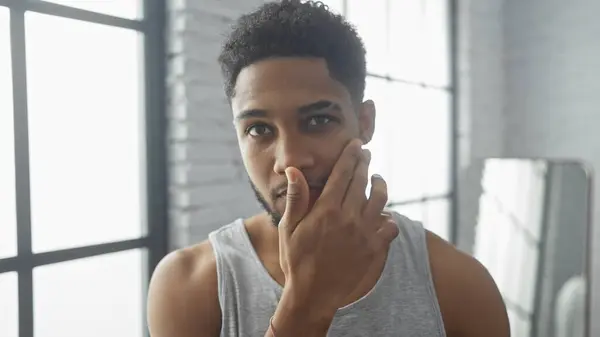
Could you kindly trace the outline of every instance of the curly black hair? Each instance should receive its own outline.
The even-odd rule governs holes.
[[[234,94],[234,88],[237,77],[242,69],[261,60],[274,57],[312,57],[321,58],[326,61],[331,76],[346,87],[354,102],[361,102],[364,94],[366,72],[365,49],[362,41],[353,27],[342,16],[332,13],[327,6],[320,1],[283,0],[264,4],[255,11],[240,17],[234,25],[223,46],[218,60],[221,67],[225,83],[225,93],[230,100]]]

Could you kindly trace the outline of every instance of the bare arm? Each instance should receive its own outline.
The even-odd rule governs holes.
[[[151,337],[217,337],[220,333],[221,319],[220,306],[218,301],[216,263],[212,248],[207,241],[194,247],[174,252],[165,257],[158,265],[151,279],[148,296],[147,313],[149,329]]]
[[[510,327],[506,309],[501,295],[494,281],[486,268],[473,258],[469,262],[465,261],[464,273],[460,281],[460,286],[456,286],[459,293],[463,294],[464,303],[466,304],[462,312],[462,316],[460,320],[458,337],[475,337],[479,336],[500,337],[510,337]]]
[[[163,259],[154,272],[149,288],[147,313],[150,332],[151,337],[216,337],[220,335],[221,325],[221,314],[218,299],[218,290],[215,258],[209,243],[205,242],[193,248],[190,248],[171,253]],[[335,313],[321,313],[311,304],[304,300],[310,297],[296,295],[288,284],[274,315],[277,336],[325,337],[331,322]],[[266,337],[275,337],[270,329],[267,329]],[[266,329],[269,323],[265,321]]]
[[[446,330],[448,337],[510,337],[510,327],[506,310],[502,297],[495,283],[486,268],[474,258],[459,251],[454,247],[433,234],[428,233],[427,241],[430,254],[430,262],[436,290],[442,313]]]

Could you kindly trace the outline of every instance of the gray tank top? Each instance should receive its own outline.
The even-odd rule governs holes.
[[[328,333],[327,337],[356,336],[381,337],[385,336],[414,337],[446,337],[443,323],[431,276],[424,229],[421,224],[398,214],[394,214],[401,232],[392,244],[382,275],[372,290],[362,298],[357,301],[339,309],[336,314]],[[218,280],[218,295],[222,313],[221,337],[263,337],[268,327],[269,321],[275,310],[282,293],[282,288],[269,274],[254,250],[242,220],[240,219],[209,234],[209,239],[216,257]]]

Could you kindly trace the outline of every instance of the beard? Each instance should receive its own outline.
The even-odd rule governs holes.
[[[260,204],[263,209],[267,212],[271,219],[272,223],[277,228],[282,219],[283,214],[275,210],[267,200],[270,200],[274,202],[277,198],[277,195],[275,193],[271,193],[270,198],[268,199],[261,193],[251,179],[248,176],[248,180],[257,200]],[[311,189],[316,190],[322,190],[327,182],[328,176],[315,179],[310,179],[307,183]]]
[[[267,212],[271,219],[272,223],[275,227],[278,227],[279,223],[280,223],[282,218],[282,214],[274,210],[270,205],[267,200],[259,191],[254,183],[249,179],[249,182],[254,193],[256,198],[263,209]]]

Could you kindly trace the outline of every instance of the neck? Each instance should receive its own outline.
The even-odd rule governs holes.
[[[261,261],[276,282],[283,286],[284,284],[285,278],[279,263],[279,240],[278,229],[273,224],[270,217],[267,213],[261,213],[247,219],[244,222],[245,227],[254,248]]]
[[[255,248],[259,248],[263,249],[270,254],[278,254],[279,250],[279,237],[278,228],[274,226],[271,217],[266,211],[253,216],[245,220],[244,223],[247,231]]]

